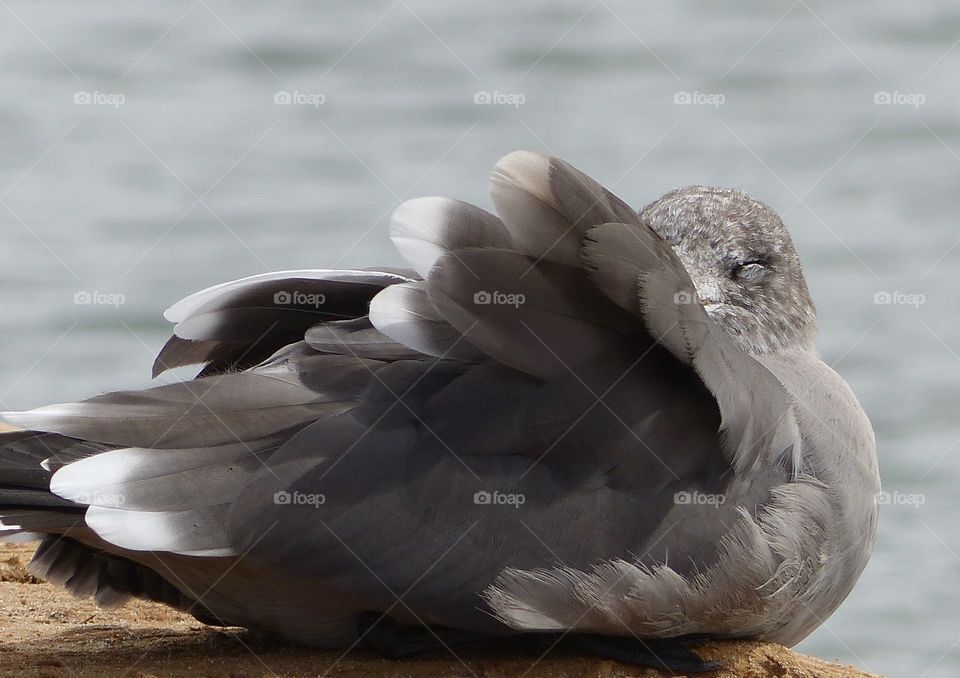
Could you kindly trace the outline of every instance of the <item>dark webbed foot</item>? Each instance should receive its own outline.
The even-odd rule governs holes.
[[[456,648],[479,647],[495,643],[498,639],[490,636],[439,626],[428,627],[421,625],[410,625],[400,624],[378,613],[367,612],[361,615],[359,625],[360,647],[372,650],[385,657],[396,659],[415,656],[430,652]]]
[[[577,634],[567,634],[560,643],[583,650],[604,658],[630,664],[654,668],[672,673],[704,673],[717,671],[723,666],[718,662],[703,660],[689,647],[707,639],[701,636],[690,636],[667,639],[640,639],[632,637],[623,637]]]
[[[690,636],[668,639],[646,639],[571,633],[531,633],[508,637],[497,637],[444,627],[400,624],[377,613],[366,613],[361,616],[359,627],[360,647],[374,651],[387,658],[402,659],[436,651],[502,646],[506,642],[526,642],[550,652],[556,648],[569,649],[628,664],[654,668],[672,673],[703,673],[716,671],[721,667],[720,663],[702,660],[690,647],[708,639],[701,636]]]

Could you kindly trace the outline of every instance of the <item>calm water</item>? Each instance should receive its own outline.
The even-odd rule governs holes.
[[[441,193],[488,205],[485,177],[498,157],[518,146],[549,151],[588,171],[638,207],[679,184],[708,183],[740,187],[780,210],[795,236],[819,310],[822,353],[852,384],[876,426],[886,490],[896,499],[883,511],[877,552],[850,599],[799,649],[893,676],[960,676],[960,501],[960,432],[956,423],[960,380],[960,245],[960,87],[960,9],[947,2],[898,3],[752,2],[509,2],[457,3],[434,1],[232,3],[209,1],[134,5],[16,1],[0,9],[0,407],[23,408],[148,383],[148,364],[168,334],[160,312],[179,297],[210,284],[272,269],[400,264],[385,234],[385,216],[404,197]],[[474,103],[486,91],[493,104]]]

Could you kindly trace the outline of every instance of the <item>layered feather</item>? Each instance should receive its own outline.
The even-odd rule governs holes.
[[[694,283],[671,247],[649,228],[619,223],[609,223],[590,228],[585,239],[581,256],[591,279],[608,298],[643,320],[655,340],[696,371],[716,399],[721,413],[726,451],[737,472],[746,472],[758,466],[785,463],[794,474],[800,469],[801,439],[792,399],[777,378],[712,321],[697,299]]]
[[[625,203],[592,179],[561,160],[529,151],[515,151],[502,158],[495,167],[491,179],[491,196],[499,215],[520,251],[536,259],[578,267],[581,241],[589,227],[608,222],[640,223],[639,216]]]
[[[308,329],[319,322],[358,318],[366,315],[370,299],[385,286],[411,280],[410,276],[394,272],[347,270],[301,270],[258,275],[215,286],[189,296],[166,311],[165,317],[176,324],[173,335],[156,358],[153,370],[154,376],[174,367],[196,364],[207,365],[206,373],[242,368],[255,365],[285,345],[301,340]]]

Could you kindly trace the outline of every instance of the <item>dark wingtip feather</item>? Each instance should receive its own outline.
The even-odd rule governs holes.
[[[212,347],[206,344],[215,342],[199,342],[188,340],[172,335],[164,345],[158,354],[152,366],[152,377],[156,378],[161,374],[176,367],[204,363]]]

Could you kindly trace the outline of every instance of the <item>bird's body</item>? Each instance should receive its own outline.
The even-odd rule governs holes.
[[[0,434],[0,519],[8,532],[46,535],[35,563],[41,574],[107,604],[136,594],[190,610],[206,621],[253,627],[319,646],[348,646],[361,636],[361,615],[373,612],[398,622],[486,634],[566,631],[646,638],[686,636],[760,637],[792,645],[813,630],[848,594],[870,555],[876,528],[877,472],[872,428],[849,388],[815,353],[815,318],[789,237],[770,210],[738,193],[696,188],[671,194],[638,214],[562,161],[519,151],[502,160],[494,174],[494,201],[501,219],[461,202],[430,198],[404,204],[394,218],[393,238],[415,270],[287,272],[245,279],[198,293],[167,311],[178,328],[158,359],[158,369],[196,363],[207,366],[197,380],[3,416],[22,430]]]

